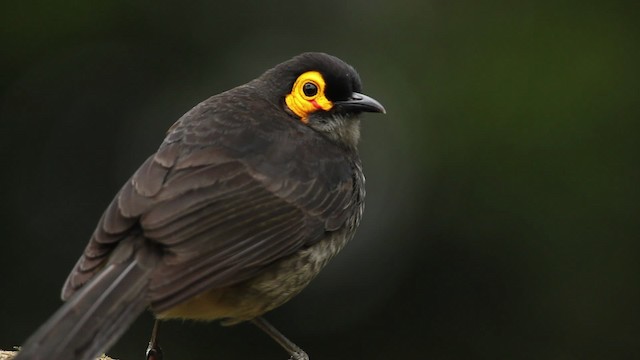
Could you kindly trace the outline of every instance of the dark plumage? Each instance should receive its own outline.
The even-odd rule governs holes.
[[[67,279],[61,295],[68,302],[29,339],[17,359],[90,359],[110,346],[147,305],[159,318],[224,319],[229,323],[254,319],[285,302],[305,287],[327,262],[353,235],[363,212],[364,180],[356,148],[359,123],[355,116],[362,111],[384,112],[382,106],[371,98],[359,99],[362,84],[354,69],[337,58],[322,53],[306,53],[280,64],[253,81],[207,99],[188,112],[171,127],[158,151],[147,159],[118,193],[103,215],[83,254]],[[296,80],[308,71],[318,71],[326,83],[318,86],[330,102],[331,110],[320,110],[301,101],[312,110],[301,119],[285,102]]]

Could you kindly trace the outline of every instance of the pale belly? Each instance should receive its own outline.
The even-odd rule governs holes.
[[[168,319],[175,318],[207,321],[225,319],[224,324],[231,324],[255,318],[283,304],[304,289],[326,264],[346,243],[352,236],[345,231],[339,231],[330,237],[271,266],[256,277],[231,287],[209,290],[168,310],[155,315],[160,319]]]

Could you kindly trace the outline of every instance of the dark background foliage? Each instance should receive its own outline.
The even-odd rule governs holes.
[[[365,91],[387,106],[388,116],[365,116],[361,152],[368,181],[367,211],[357,237],[306,291],[267,317],[316,359],[622,359],[637,357],[640,342],[639,149],[639,6],[631,1],[372,1],[181,1],[4,1],[0,6],[0,151],[2,163],[0,215],[1,254],[0,349],[18,345],[59,306],[59,290],[104,209],[123,182],[159,144],[167,128],[188,109],[209,96],[252,79],[271,66],[305,50],[326,51],[356,66],[363,78]],[[283,351],[250,324],[227,328],[214,324],[167,322],[161,335],[168,359],[287,359]],[[151,315],[143,316],[109,353],[123,359],[141,359],[151,327]]]

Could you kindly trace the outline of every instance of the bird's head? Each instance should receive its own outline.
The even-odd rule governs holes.
[[[350,147],[356,147],[360,135],[358,115],[364,112],[372,112],[385,113],[384,107],[376,100],[361,93],[362,89],[360,77],[354,68],[334,56],[322,53],[304,53],[278,65],[260,77],[269,85],[272,95],[279,97],[273,101],[294,119],[321,133],[332,140]]]

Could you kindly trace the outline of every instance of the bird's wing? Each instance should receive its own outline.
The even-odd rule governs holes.
[[[164,256],[152,282],[150,293],[155,307],[166,309],[208,289],[229,286],[252,277],[266,266],[320,240],[326,232],[340,229],[351,214],[357,196],[354,192],[354,170],[342,151],[325,143],[308,128],[278,118],[266,123],[240,111],[233,119],[216,113],[212,108],[201,104],[183,117],[170,131],[159,151],[148,159],[122,188],[104,214],[83,255],[70,275],[62,295],[67,297],[101,268],[120,239],[131,232],[140,231],[148,239],[162,249]]]

